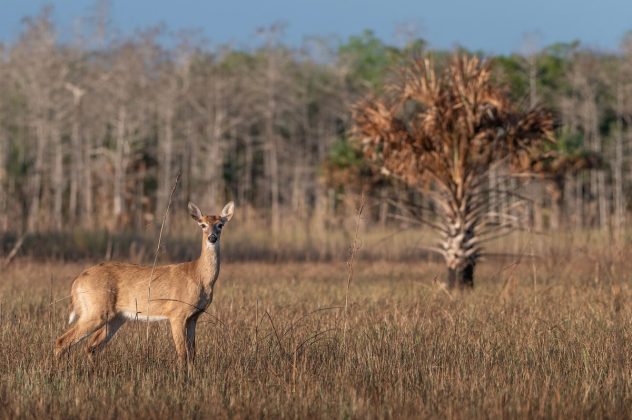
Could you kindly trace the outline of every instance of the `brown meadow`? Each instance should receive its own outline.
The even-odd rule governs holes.
[[[224,263],[212,305],[198,323],[198,354],[194,368],[187,373],[178,367],[167,322],[151,325],[148,339],[145,324],[131,322],[125,325],[94,363],[88,360],[82,346],[58,362],[53,359],[53,339],[65,329],[70,305],[66,298],[72,278],[89,264],[17,260],[2,275],[0,321],[0,417],[82,417],[117,418],[217,417],[428,418],[516,417],[561,418],[624,418],[632,415],[631,320],[630,257],[609,247],[573,247],[573,252],[561,246],[543,251],[547,258],[493,261],[481,264],[478,286],[471,292],[450,295],[433,282],[444,270],[443,264],[357,260],[350,290],[347,332],[343,334],[347,269],[344,263]]]

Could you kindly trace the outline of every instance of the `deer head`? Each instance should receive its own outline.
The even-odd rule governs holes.
[[[188,207],[191,217],[198,223],[207,239],[207,244],[212,245],[220,240],[222,230],[225,224],[232,219],[234,208],[234,202],[231,201],[224,206],[219,216],[215,215],[203,215],[198,206],[191,202],[188,203]]]

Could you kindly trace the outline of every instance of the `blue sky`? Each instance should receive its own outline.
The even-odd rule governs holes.
[[[170,30],[199,29],[212,43],[231,43],[240,46],[256,44],[255,33],[257,28],[281,21],[287,25],[283,41],[296,45],[306,36],[346,37],[370,29],[387,42],[397,44],[402,38],[396,27],[416,28],[420,36],[427,40],[432,47],[450,48],[458,44],[474,50],[481,50],[491,53],[508,53],[524,49],[525,35],[530,34],[538,46],[578,39],[586,46],[611,50],[616,49],[623,35],[632,28],[632,0],[534,0],[526,1],[504,0],[437,0],[433,1],[393,0],[388,1],[330,0],[206,0],[111,0],[111,23],[124,33],[164,22]],[[0,41],[14,41],[20,33],[22,17],[37,14],[44,4],[54,5],[54,17],[64,38],[69,37],[80,18],[88,15],[95,4],[94,0],[43,1],[37,0],[0,0]]]

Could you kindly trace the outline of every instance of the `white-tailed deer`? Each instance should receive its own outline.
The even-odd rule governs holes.
[[[71,291],[72,307],[69,323],[77,322],[56,341],[55,355],[59,357],[82,340],[89,337],[86,349],[90,355],[102,350],[120,327],[128,320],[150,321],[169,320],[177,354],[181,361],[192,361],[195,354],[195,332],[197,319],[212,302],[214,286],[220,271],[220,239],[223,227],[233,216],[234,204],[230,201],[223,209],[220,216],[204,216],[195,204],[189,203],[188,207],[191,215],[203,230],[201,255],[198,259],[190,262],[155,267],[150,283],[151,267],[120,263],[102,263],[87,269],[74,280]]]

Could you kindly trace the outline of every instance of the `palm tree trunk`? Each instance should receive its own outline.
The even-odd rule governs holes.
[[[471,288],[474,284],[474,273],[479,254],[477,246],[474,243],[474,227],[466,227],[465,221],[469,219],[466,215],[458,215],[448,223],[443,244],[443,253],[448,269],[446,285],[449,288]]]
[[[448,282],[447,286],[450,288],[453,288],[457,287],[465,289],[466,288],[472,288],[474,284],[474,275],[475,263],[471,262],[466,265],[462,268],[458,269],[448,268]]]

